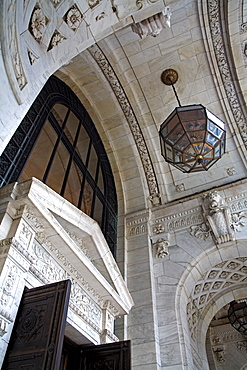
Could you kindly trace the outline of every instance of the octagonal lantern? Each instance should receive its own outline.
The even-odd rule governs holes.
[[[228,313],[228,317],[230,322],[233,327],[241,333],[245,335],[247,335],[247,299],[243,299],[245,300],[236,301],[232,301],[229,308]]]
[[[190,105],[177,107],[162,124],[159,132],[161,144],[161,152],[166,161],[182,171],[189,173],[207,170],[216,162],[220,159],[225,152],[226,131],[224,122],[218,118],[202,105]]]

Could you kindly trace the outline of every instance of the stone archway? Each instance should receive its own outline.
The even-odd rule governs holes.
[[[184,368],[209,369],[208,364],[205,343],[207,331],[210,323],[215,314],[223,307],[235,299],[245,298],[246,294],[247,276],[247,255],[245,250],[244,252],[245,241],[228,243],[219,248],[215,246],[196,258],[192,264],[190,270],[187,270],[180,280],[177,290],[176,301],[178,324],[180,339],[181,350]]]

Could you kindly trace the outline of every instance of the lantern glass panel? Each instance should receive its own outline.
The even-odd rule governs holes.
[[[178,116],[175,114],[173,118],[172,117],[166,126],[167,131],[166,134],[171,132],[176,126],[179,122]]]
[[[186,153],[196,156],[194,155],[198,154],[196,153],[194,147],[191,145],[186,151]]]
[[[194,142],[203,142],[205,137],[205,131],[192,131],[187,133],[189,137],[191,142],[193,143]]]
[[[166,144],[165,147],[166,156],[168,160],[172,161],[173,159],[173,154],[172,147],[170,147],[170,146]]]
[[[175,151],[174,154],[174,160],[176,163],[181,162],[182,162],[182,153],[177,151]]]
[[[206,115],[204,107],[196,105],[192,105],[190,106],[186,106],[177,108],[178,113],[181,120],[184,121],[191,121],[205,119],[206,117]]]
[[[205,143],[203,149],[202,154],[204,154],[211,150],[212,150],[212,148],[206,144]]]
[[[203,158],[208,158],[212,159],[213,157],[213,151],[212,150],[203,155]]]
[[[209,120],[213,122],[223,130],[225,130],[225,125],[223,121],[222,121],[216,116],[208,110],[206,108],[206,113]]]
[[[185,132],[183,128],[179,123],[167,136],[167,141],[171,144],[175,144],[182,136],[183,134],[184,136]]]
[[[220,142],[214,149],[214,155],[215,157],[219,157],[221,154],[221,147]]]
[[[195,144],[194,147],[197,153],[197,154],[201,154],[203,146],[203,143],[199,143],[201,144]]]
[[[205,130],[206,128],[206,121],[205,119],[203,120],[197,120],[183,121],[183,125],[185,129],[187,132],[197,130]]]
[[[186,134],[184,135],[183,135],[181,139],[176,143],[175,148],[183,151],[190,143],[189,139]]]
[[[208,123],[208,130],[213,134],[219,138],[221,138],[224,132],[222,129],[209,120]]]
[[[216,144],[217,140],[217,138],[209,133],[207,133],[206,138],[207,143],[208,143],[213,146]]]

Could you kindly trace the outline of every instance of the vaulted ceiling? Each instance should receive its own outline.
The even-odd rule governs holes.
[[[117,187],[118,197],[124,208],[124,213],[175,200],[246,177],[246,165],[247,129],[245,119],[245,100],[247,88],[245,80],[247,58],[246,53],[246,11],[245,1],[201,0],[185,0],[153,1],[149,0],[136,2],[132,1],[78,1],[78,5],[72,7],[69,1],[54,1],[49,2],[40,2],[40,8],[32,1],[23,3],[23,9],[16,9],[23,14],[23,22],[18,24],[20,48],[22,56],[24,52],[23,45],[28,45],[29,68],[26,80],[17,80],[20,90],[15,85],[17,98],[25,103],[33,90],[38,91],[50,74],[54,73],[68,84],[80,98],[92,118],[103,141],[111,163]],[[160,154],[159,126],[178,104],[171,87],[163,85],[160,78],[162,71],[168,68],[176,69],[179,76],[176,89],[182,105],[202,104],[227,123],[227,142],[226,153],[209,171],[198,174],[184,174],[167,163]],[[159,14],[167,5],[171,14],[170,27],[160,27],[159,32],[146,36],[134,32],[139,20],[150,19],[150,15]],[[37,18],[42,10],[46,24],[39,35],[30,22],[34,16],[35,8]],[[69,23],[68,14],[78,15],[78,10],[83,16],[74,23]],[[32,80],[43,57],[40,79]],[[26,62],[23,57],[24,71]],[[48,13],[52,7],[52,16]],[[57,25],[52,28],[52,23]]]

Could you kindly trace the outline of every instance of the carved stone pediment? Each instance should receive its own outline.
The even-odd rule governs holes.
[[[1,337],[6,345],[12,329],[10,325],[14,321],[24,286],[33,287],[67,279],[71,279],[71,290],[68,314],[69,331],[77,330],[96,344],[101,343],[103,339],[107,342],[119,340],[114,335],[114,320],[121,315],[128,314],[133,304],[129,291],[99,226],[96,222],[38,180],[34,178],[25,182],[8,185],[0,190],[1,219],[0,224],[0,256],[2,263],[0,271],[0,277],[3,281],[3,289],[0,293],[0,347],[1,345]],[[10,317],[5,316],[6,311],[10,312]]]

